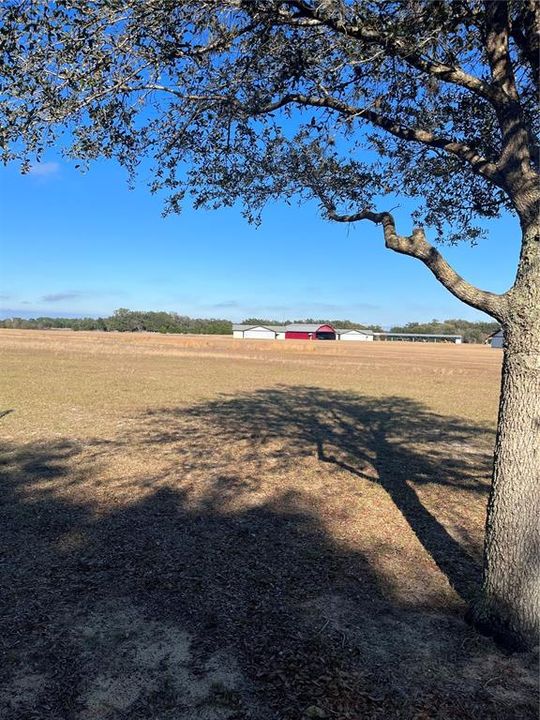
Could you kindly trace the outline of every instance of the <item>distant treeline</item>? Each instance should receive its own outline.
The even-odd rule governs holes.
[[[136,311],[122,308],[115,311],[112,316],[103,318],[61,318],[41,317],[29,319],[15,318],[0,320],[0,327],[24,329],[46,329],[63,328],[77,330],[92,330],[129,332],[144,331],[165,333],[198,334],[232,334],[232,324],[229,320],[219,319],[194,318],[170,312]],[[451,319],[442,321],[434,320],[428,323],[409,323],[403,326],[393,326],[391,332],[462,335],[465,343],[482,343],[488,335],[500,328],[496,322],[473,322],[457,319]],[[272,320],[260,318],[248,318],[241,323],[247,325],[287,325],[293,323],[330,324],[334,327],[346,329],[368,329],[374,332],[384,332],[379,325],[364,325],[347,320],[334,320],[309,318],[297,320]]]
[[[496,322],[473,322],[457,319],[450,319],[442,321],[434,320],[427,323],[416,323],[412,322],[402,326],[395,326],[391,328],[390,332],[462,335],[465,343],[483,343],[487,336],[499,329],[499,324]]]
[[[63,328],[75,330],[92,330],[129,332],[144,331],[165,333],[222,334],[232,334],[232,323],[228,320],[218,319],[192,318],[169,312],[133,311],[122,308],[115,311],[112,316],[103,318],[60,318],[40,317],[31,319],[13,318],[0,321],[0,327],[26,329],[46,329]]]

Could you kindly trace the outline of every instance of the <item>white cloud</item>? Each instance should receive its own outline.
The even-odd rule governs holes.
[[[55,175],[59,173],[60,167],[60,163],[52,161],[50,162],[36,163],[31,165],[28,174],[37,177],[50,177]]]

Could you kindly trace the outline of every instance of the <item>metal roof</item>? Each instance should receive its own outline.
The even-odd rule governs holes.
[[[232,328],[234,332],[235,331],[244,331],[251,330],[256,328],[260,328],[270,330],[274,332],[286,332],[286,326],[264,325],[259,324],[257,325],[253,325],[233,324]]]
[[[439,334],[421,333],[413,333],[383,332],[381,333],[372,333],[376,336],[389,337],[413,337],[436,338],[462,338],[462,335]]]
[[[325,326],[332,327],[332,326],[326,323],[321,323],[319,324],[291,324],[286,326],[286,331],[299,332],[317,332],[321,327]]]
[[[233,331],[241,331],[243,332],[257,328],[269,330],[275,333],[283,333],[287,331],[298,332],[317,332],[319,328],[325,325],[332,327],[331,325],[325,323],[321,324],[291,324],[286,326],[270,325],[254,325],[232,324]],[[459,335],[419,333],[409,333],[375,332],[354,328],[347,328],[343,329],[334,329],[337,336],[353,332],[365,335],[380,337],[427,338],[445,338],[450,339],[463,338]],[[502,330],[498,330],[497,335],[502,334]]]
[[[244,331],[253,329],[258,328],[270,329],[270,326],[262,325],[258,324],[254,325],[233,324],[233,330],[240,331]]]
[[[232,325],[233,331],[241,331],[243,332],[257,328],[261,328],[270,330],[276,333],[283,333],[287,331],[298,332],[317,332],[323,325],[333,326],[326,323],[320,324],[307,324],[295,323],[286,326],[274,325],[254,325],[234,324]],[[334,329],[337,335],[340,335],[352,332],[370,336],[374,334],[372,331],[355,328]]]
[[[355,328],[347,328],[345,329],[336,329],[336,334],[340,335],[349,333],[353,332],[365,335],[371,335],[375,334],[372,331]]]

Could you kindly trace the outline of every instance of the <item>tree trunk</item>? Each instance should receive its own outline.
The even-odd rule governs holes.
[[[505,344],[501,391],[492,485],[487,517],[482,598],[473,612],[476,622],[508,646],[517,649],[524,649],[538,643],[540,631],[540,257],[537,236],[522,256],[523,284],[518,281],[513,290],[508,321],[504,323]]]

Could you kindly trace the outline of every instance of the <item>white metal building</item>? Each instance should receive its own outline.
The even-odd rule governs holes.
[[[373,341],[374,337],[373,333],[371,331],[354,329],[336,329],[336,335],[338,340],[349,341]]]
[[[285,336],[285,329],[274,326],[260,326],[238,325],[233,325],[233,337],[248,339],[268,339],[266,340],[282,339],[279,335]]]

